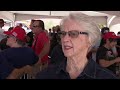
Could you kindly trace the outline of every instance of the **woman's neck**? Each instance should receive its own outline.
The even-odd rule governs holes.
[[[68,58],[67,59],[67,65],[66,69],[69,74],[70,75],[71,79],[74,79],[78,77],[82,72],[86,65],[88,61],[86,56],[81,54],[81,55],[76,56]]]

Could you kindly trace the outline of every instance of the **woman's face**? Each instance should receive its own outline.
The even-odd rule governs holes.
[[[84,31],[83,27],[79,24],[76,22],[72,20],[69,20],[65,22],[63,28],[63,30],[61,30],[61,33],[66,33],[64,32],[69,32],[69,34],[72,33],[70,37],[68,34],[68,33],[67,34],[63,36],[64,35],[61,35],[61,39],[62,47],[64,54],[66,57],[69,57],[80,54],[81,53],[87,54],[87,51],[89,47],[89,43],[88,36],[87,34],[84,34],[88,32]],[[80,33],[81,32],[86,32],[83,34],[77,34],[76,36],[76,33]]]

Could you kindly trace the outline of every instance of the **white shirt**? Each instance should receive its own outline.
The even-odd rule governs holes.
[[[118,54],[116,47],[115,45],[112,49],[114,55],[117,56]]]
[[[1,27],[0,29],[0,42],[4,37],[5,39],[5,34],[3,33],[4,31]]]

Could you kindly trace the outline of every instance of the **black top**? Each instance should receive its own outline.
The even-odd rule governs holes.
[[[62,46],[59,44],[55,46],[52,51],[50,56],[51,58],[50,57],[51,63],[52,64],[58,64],[65,58],[64,54],[62,50]]]
[[[117,77],[110,71],[106,69],[101,67],[93,60],[89,60],[88,63],[83,71],[77,78],[78,79],[117,79]],[[66,61],[68,60],[64,59],[60,64],[60,65],[57,66],[56,64],[56,66],[54,65],[51,66],[51,65],[46,69],[45,69],[37,74],[36,77],[36,79],[70,79],[70,77],[66,70]]]
[[[120,48],[118,47],[117,46],[118,57],[120,57]],[[120,47],[120,38],[118,38],[117,41],[117,45],[119,45]]]
[[[103,59],[109,61],[115,59],[115,55],[114,57],[113,53],[111,49],[110,50],[106,48],[103,46],[99,48],[96,55],[96,61],[99,65],[99,60]],[[112,71],[114,72],[112,73],[116,73],[116,64],[113,64],[108,67],[106,68]]]

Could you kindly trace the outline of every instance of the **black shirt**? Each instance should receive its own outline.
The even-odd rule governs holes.
[[[78,79],[117,79],[117,77],[110,71],[106,69],[101,67],[93,60],[89,60],[88,63],[83,71],[77,78]],[[51,66],[51,65],[46,69],[45,69],[37,74],[36,77],[36,79],[70,79],[70,77],[66,70],[66,60],[67,62],[66,58],[60,63],[61,64],[57,66],[56,64],[56,66],[54,65]]]
[[[116,47],[117,48],[118,56],[119,58],[120,56],[120,47]],[[120,46],[120,38],[118,38],[117,41],[117,45],[119,45]]]
[[[103,59],[109,61],[115,59],[115,55],[114,57],[113,53],[111,49],[108,49],[103,46],[99,48],[96,55],[96,61],[99,65],[99,60]],[[106,68],[112,71],[114,72],[112,73],[116,73],[116,64],[113,64],[108,67]]]
[[[62,46],[59,44],[55,46],[52,51],[50,57],[51,57],[50,61],[51,59],[51,64],[59,64],[64,58],[65,57],[63,51],[62,50]]]

